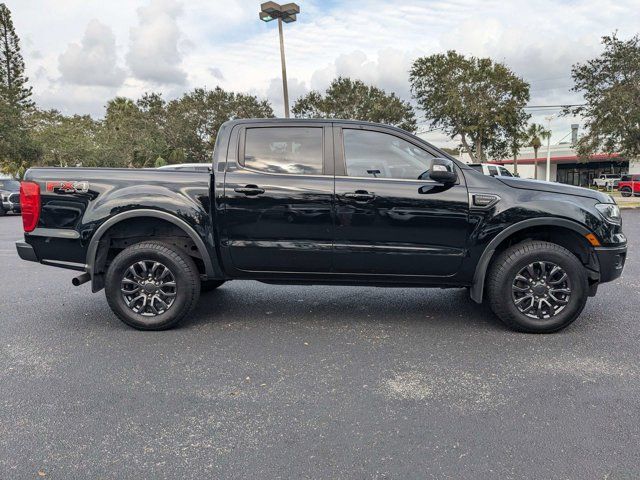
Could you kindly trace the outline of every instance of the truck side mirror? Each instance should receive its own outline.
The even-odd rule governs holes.
[[[433,158],[432,165],[429,176],[431,180],[444,184],[454,184],[457,180],[457,175],[455,169],[454,162],[445,158]]]

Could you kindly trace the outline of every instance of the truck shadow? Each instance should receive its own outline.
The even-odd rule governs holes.
[[[218,322],[231,323],[255,323],[266,322],[284,324],[292,323],[301,324],[321,323],[325,325],[342,325],[347,323],[398,325],[421,324],[452,328],[481,328],[495,330],[507,330],[486,304],[478,305],[470,299],[466,289],[441,289],[314,286],[274,286],[261,284],[257,282],[229,282],[213,292],[203,293],[196,309],[180,328],[187,329]]]

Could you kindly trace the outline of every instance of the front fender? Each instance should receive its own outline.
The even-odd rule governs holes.
[[[471,299],[478,303],[482,303],[486,275],[490,261],[494,255],[497,247],[506,239],[519,231],[532,227],[539,226],[551,226],[568,228],[583,236],[591,232],[586,227],[574,221],[561,218],[547,217],[541,218],[534,218],[523,220],[508,227],[503,230],[492,239],[486,246],[477,263],[470,292]]]

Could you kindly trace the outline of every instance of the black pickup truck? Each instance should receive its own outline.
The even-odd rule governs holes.
[[[317,284],[416,287],[468,288],[474,302],[488,300],[494,312],[510,327],[529,332],[557,332],[577,318],[599,284],[620,277],[627,253],[619,209],[609,194],[553,183],[482,175],[417,137],[394,127],[355,121],[353,120],[230,120],[219,130],[210,172],[139,169],[41,168],[29,169],[20,188],[25,237],[16,247],[22,259],[84,272],[72,281],[76,285],[91,281],[93,293],[105,288],[107,301],[117,316],[130,326],[151,331],[172,327],[185,318],[198,300],[201,290],[211,290],[230,280],[246,279],[275,284]]]

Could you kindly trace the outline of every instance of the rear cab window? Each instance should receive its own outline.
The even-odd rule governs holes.
[[[302,175],[323,175],[323,127],[257,127],[246,129],[245,133],[244,154],[241,160],[245,168],[261,172],[279,174]]]

